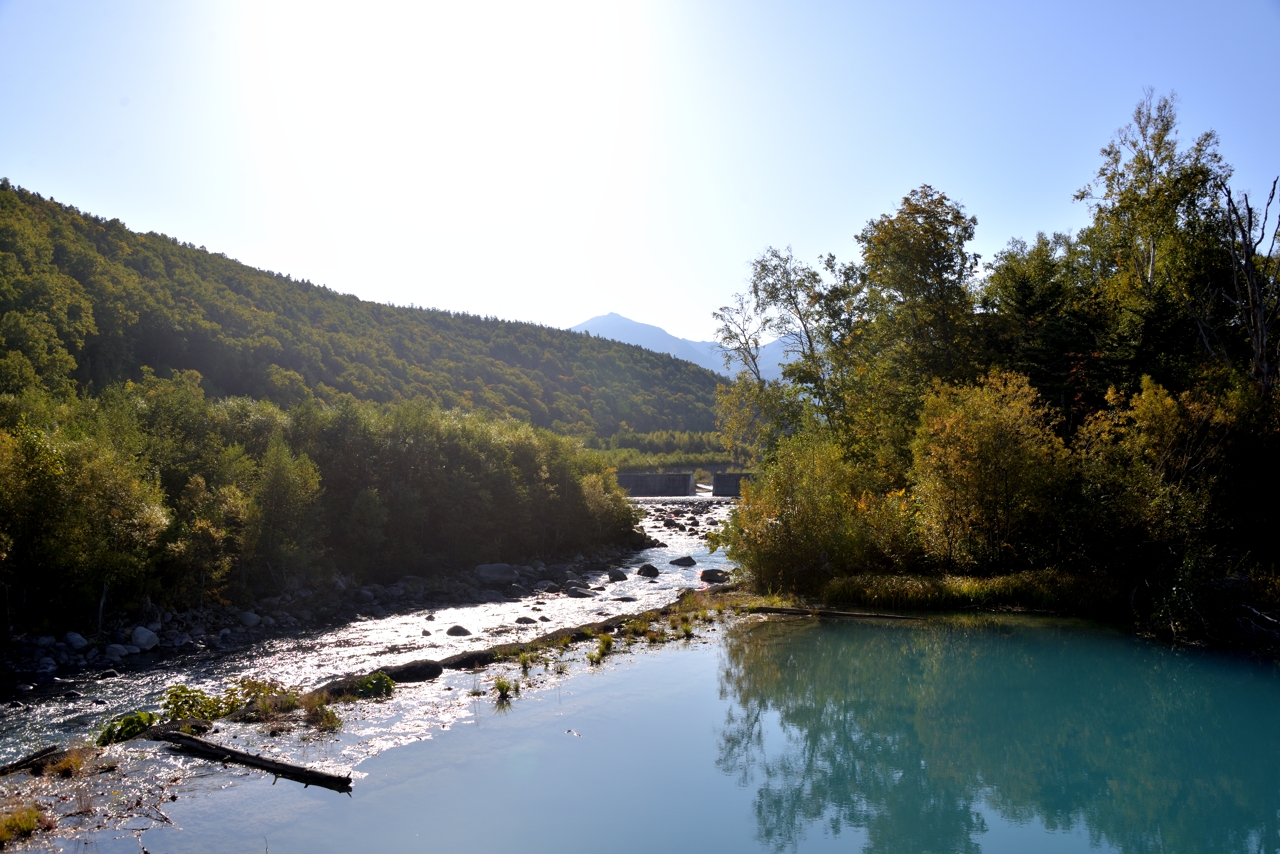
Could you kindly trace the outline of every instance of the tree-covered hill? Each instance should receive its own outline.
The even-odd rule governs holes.
[[[98,218],[4,182],[0,182],[0,393],[16,393],[33,384],[54,392],[74,384],[93,392],[119,380],[141,378],[145,366],[164,376],[171,371],[198,370],[211,396],[250,395],[290,406],[312,395],[331,403],[345,395],[381,402],[423,397],[445,408],[493,411],[564,433],[610,436],[624,424],[636,431],[713,429],[716,375],[693,364],[634,346],[528,323],[372,303],[281,274],[259,270],[164,235],[132,233],[121,221]]]

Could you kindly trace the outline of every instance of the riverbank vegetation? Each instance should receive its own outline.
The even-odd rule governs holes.
[[[271,402],[244,398],[210,399],[198,374],[190,370],[164,380],[145,370],[140,380],[111,384],[96,396],[55,394],[37,387],[0,398],[0,569],[10,624],[21,630],[70,625],[98,626],[109,609],[149,600],[175,610],[317,584],[340,572],[363,581],[436,574],[482,562],[591,549],[633,539],[635,516],[605,463],[583,449],[579,441],[506,418],[436,408],[424,400],[379,405],[346,398],[329,407],[309,398],[286,411]]]
[[[1173,99],[1147,96],[1107,148],[1095,179],[1076,195],[1093,216],[1082,230],[1014,241],[986,264],[968,248],[977,224],[959,203],[929,185],[912,191],[895,212],[871,220],[856,238],[861,258],[847,263],[827,255],[815,267],[774,248],[755,259],[749,291],[718,313],[721,340],[748,368],[719,392],[721,433],[735,459],[759,465],[760,474],[714,544],[725,547],[757,589],[824,597],[832,604],[935,608],[1026,607],[1136,619],[1149,629],[1188,638],[1280,646],[1280,547],[1269,531],[1266,489],[1280,477],[1280,414],[1274,389],[1280,370],[1280,255],[1271,194],[1262,199],[1233,190],[1212,132],[1181,145]],[[793,357],[780,381],[762,380],[757,364],[760,340],[781,336]]]

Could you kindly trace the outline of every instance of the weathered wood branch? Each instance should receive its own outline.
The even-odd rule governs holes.
[[[41,764],[41,760],[60,750],[56,745],[49,745],[15,761],[0,767],[0,776],[3,776],[34,768],[37,764]]]
[[[239,764],[265,771],[276,776],[301,782],[306,786],[313,785],[348,794],[352,788],[350,775],[342,776],[277,761],[234,749],[181,732],[169,729],[147,734],[149,738],[169,743],[188,753],[215,761]]]

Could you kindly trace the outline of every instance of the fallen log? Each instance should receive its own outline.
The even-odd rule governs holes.
[[[751,613],[848,618],[882,619],[918,621],[920,617],[892,614],[865,612],[849,612],[821,609],[810,609],[768,606],[754,606],[747,609]]]
[[[341,776],[277,761],[234,749],[184,733],[172,730],[162,730],[154,733],[148,733],[147,737],[172,744],[184,751],[200,757],[225,763],[236,763],[268,772],[275,776],[293,780],[308,786],[313,785],[348,794],[352,789],[351,775]]]
[[[60,749],[55,745],[49,745],[15,761],[0,767],[0,776],[4,776],[33,768],[43,760]]]

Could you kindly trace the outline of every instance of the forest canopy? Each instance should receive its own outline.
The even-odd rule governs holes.
[[[759,464],[760,473],[719,541],[759,588],[824,596],[829,603],[908,607],[1032,606],[1136,619],[1156,631],[1200,638],[1262,639],[1280,650],[1280,549],[1270,533],[1270,487],[1280,479],[1280,412],[1274,387],[1280,374],[1280,253],[1272,187],[1262,199],[1236,192],[1212,131],[1185,144],[1179,139],[1175,100],[1148,94],[1102,153],[1098,174],[1075,197],[1090,209],[1092,222],[1075,233],[1037,234],[1031,241],[1015,240],[985,263],[968,249],[978,223],[957,201],[928,184],[909,192],[897,210],[872,220],[854,237],[861,257],[843,263],[830,254],[811,266],[787,251],[769,248],[754,261],[749,290],[717,313],[721,342],[749,367],[718,394],[722,435],[737,460]],[[760,341],[780,337],[793,358],[780,381],[767,381],[754,369]]]

